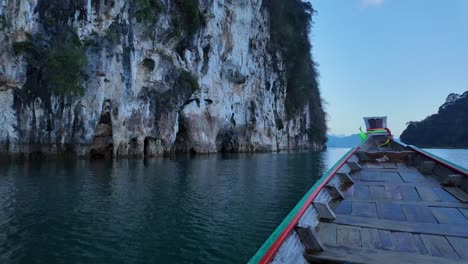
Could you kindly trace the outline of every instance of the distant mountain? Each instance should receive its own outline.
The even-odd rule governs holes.
[[[400,137],[403,142],[421,147],[433,147],[468,148],[468,91],[461,95],[452,93],[447,97],[446,101],[439,109],[438,113],[430,116],[421,121],[408,123],[408,127],[405,129]]]
[[[357,146],[361,143],[361,140],[356,133],[352,135],[346,136],[328,135],[327,147],[330,148],[349,148]]]

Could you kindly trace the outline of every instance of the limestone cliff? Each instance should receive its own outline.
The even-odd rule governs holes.
[[[25,158],[38,156],[70,154],[83,157],[155,156],[176,151],[201,153],[249,151],[273,151],[287,149],[324,149],[325,122],[317,87],[311,87],[312,98],[298,106],[299,110],[288,113],[286,103],[289,83],[284,55],[271,38],[271,11],[263,0],[20,0],[1,0],[0,5],[0,121],[0,152],[3,156]],[[294,0],[296,7],[302,8],[303,2]],[[316,71],[309,57],[311,70]],[[307,16],[311,11],[302,11]]]

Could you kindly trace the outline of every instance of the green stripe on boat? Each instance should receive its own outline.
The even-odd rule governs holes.
[[[368,133],[366,134],[374,134],[387,133],[387,131],[385,130],[370,130],[366,132]]]

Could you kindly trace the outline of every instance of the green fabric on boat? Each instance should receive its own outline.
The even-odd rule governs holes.
[[[367,139],[367,135],[364,133],[362,132],[357,135],[361,138],[362,142],[363,141]]]
[[[363,132],[361,127],[359,128],[360,132],[358,135],[361,139],[363,141],[365,141],[367,138],[367,134],[364,132]]]
[[[383,130],[373,130],[367,131],[367,134],[374,134],[383,133],[387,133],[387,131],[382,129]]]

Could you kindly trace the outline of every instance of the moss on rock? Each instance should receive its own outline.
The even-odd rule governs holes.
[[[69,96],[82,95],[84,91],[81,85],[83,78],[81,72],[87,60],[85,54],[85,50],[77,36],[72,31],[65,31],[54,36],[49,41],[39,35],[29,40],[13,43],[13,49],[16,54],[24,54],[30,66],[38,70],[41,76],[40,84],[47,86],[41,88],[46,88],[54,94],[62,96]]]

